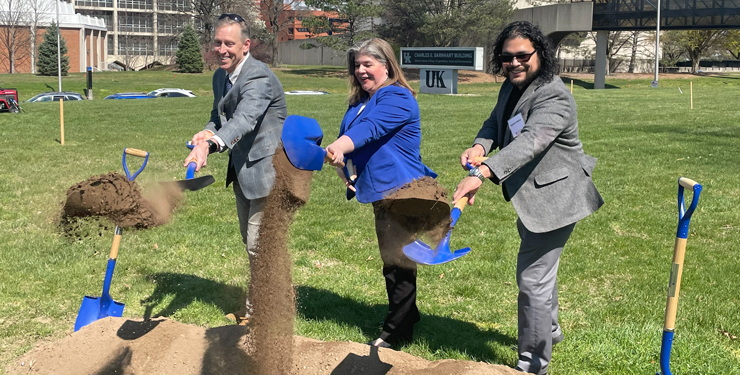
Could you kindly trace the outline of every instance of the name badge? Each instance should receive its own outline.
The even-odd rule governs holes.
[[[508,125],[510,129],[513,138],[517,137],[521,132],[525,124],[525,123],[520,113],[508,120]]]

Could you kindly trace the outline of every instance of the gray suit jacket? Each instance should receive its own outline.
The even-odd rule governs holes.
[[[275,174],[272,157],[281,138],[282,126],[287,114],[286,104],[281,83],[270,69],[263,63],[249,55],[242,68],[237,81],[229,91],[224,95],[227,72],[221,68],[217,69],[213,76],[214,101],[210,119],[205,128],[211,130],[223,140],[230,154],[229,169],[227,173],[226,187],[236,178],[246,198],[255,199],[267,196],[274,182]]]
[[[520,134],[513,138],[503,112],[513,87],[507,78],[501,88],[497,103],[490,116],[484,123],[474,142],[483,146],[487,154],[496,149],[501,149],[483,162],[496,176],[503,185],[505,199],[511,201],[521,221],[528,230],[538,233],[548,232],[579,221],[594,212],[604,203],[591,178],[597,159],[584,153],[578,134],[578,125],[575,101],[559,77],[555,75],[549,83],[540,78],[534,80],[524,92],[511,115],[521,114],[525,124]]]

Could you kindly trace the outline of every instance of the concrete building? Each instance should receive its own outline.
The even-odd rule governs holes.
[[[107,31],[104,19],[76,13],[72,5],[59,0],[59,17],[60,35],[65,41],[68,49],[69,67],[69,72],[85,72],[89,66],[97,70],[104,70],[106,66],[106,46]],[[0,15],[0,32],[11,28],[15,29],[16,52],[12,71],[19,73],[30,73],[35,72],[30,56],[31,44],[31,22],[35,23],[38,30],[35,44],[36,50],[43,41],[43,36],[52,21],[56,19],[56,5],[53,0],[39,1],[39,6],[35,12],[22,1],[20,7],[12,11],[3,10],[4,14]],[[9,73],[11,69],[7,43],[0,43],[0,73]],[[15,15],[7,14],[17,12]]]
[[[70,0],[75,9],[81,14],[104,19],[109,35],[106,45],[108,69],[139,69],[156,61],[165,64],[172,63],[178,46],[178,36],[182,30],[192,19],[189,0]]]

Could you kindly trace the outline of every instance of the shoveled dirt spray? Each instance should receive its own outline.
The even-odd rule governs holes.
[[[135,181],[130,181],[123,175],[113,172],[91,177],[70,187],[66,193],[67,198],[62,209],[60,226],[69,236],[73,234],[77,220],[86,218],[105,217],[121,228],[148,228],[164,224],[169,221],[171,212],[181,200],[182,195],[179,189],[166,185],[161,185],[143,195]]]
[[[292,285],[291,270],[292,263],[288,249],[288,234],[295,212],[306,203],[309,197],[312,171],[298,170],[289,162],[282,148],[278,146],[278,151],[273,157],[276,176],[275,183],[268,197],[263,213],[256,249],[255,263],[251,265],[252,270],[250,282],[255,294],[251,299],[253,306],[253,313],[250,322],[250,336],[254,369],[247,373],[261,375],[288,375],[292,371],[293,327],[295,312],[295,299]]]
[[[406,229],[416,234],[416,237],[421,237],[427,239],[429,244],[438,244],[446,234],[451,223],[451,210],[447,190],[438,184],[436,180],[431,177],[423,177],[404,185],[400,188],[385,196],[378,206],[388,213],[391,218]],[[407,245],[404,243],[399,246]]]

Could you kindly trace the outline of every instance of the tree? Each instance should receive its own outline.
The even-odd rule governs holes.
[[[36,43],[38,35],[39,25],[40,25],[44,14],[50,12],[54,4],[53,2],[45,0],[26,0],[29,12],[27,22],[29,28],[30,50],[30,59],[31,73],[36,73],[36,61],[38,52]]]
[[[625,60],[624,58],[619,56],[619,52],[627,45],[631,45],[633,38],[633,31],[608,31],[606,54],[608,67],[607,71],[607,75],[616,72],[617,70]],[[593,41],[596,42],[596,32],[591,32],[590,36]]]
[[[687,55],[691,62],[691,72],[696,73],[699,69],[699,65],[701,58],[706,57],[707,54],[721,47],[723,40],[724,30],[683,30],[679,31],[666,31],[662,40],[663,44],[672,43],[680,47]]]
[[[479,0],[475,1],[455,0],[386,0],[384,4],[386,25],[381,28],[381,36],[401,46],[435,46],[448,47],[485,44],[489,45],[499,31],[508,23],[513,10],[511,1],[501,0]]]
[[[39,74],[53,76],[57,75],[59,71],[58,67],[57,40],[57,35],[59,31],[56,23],[53,20],[51,24],[46,30],[44,36],[44,40],[39,47],[37,66]],[[61,75],[67,76],[69,65],[69,59],[66,55],[68,51],[66,45],[65,39],[61,37],[59,47],[61,54]]]
[[[740,59],[740,30],[727,30],[724,37],[723,42],[723,48],[731,55],[733,59]]]
[[[0,25],[2,25],[0,32],[0,55],[2,64],[5,65],[9,73],[15,73],[17,65],[28,56],[29,43],[28,42],[28,33],[26,29],[25,23],[27,16],[27,4],[22,0],[0,0]]]
[[[313,15],[303,20],[302,25],[308,28],[310,33],[316,35],[325,33],[330,35],[316,37],[318,44],[329,47],[335,50],[345,51],[356,42],[378,36],[373,30],[373,18],[381,15],[382,7],[372,0],[305,0],[308,6],[322,9],[323,11],[337,16],[330,18],[325,15]]]
[[[203,56],[201,52],[201,47],[195,30],[188,24],[184,29],[178,44],[178,50],[176,54],[176,60],[181,72],[188,73],[201,73],[204,68]]]
[[[267,36],[267,41],[270,45],[272,50],[272,67],[278,67],[280,62],[278,45],[280,40],[280,36],[285,32],[286,27],[293,24],[293,19],[296,16],[301,16],[304,12],[299,10],[303,5],[301,0],[260,0],[260,13],[262,18],[266,20]],[[289,9],[293,12],[294,16],[293,18],[287,16]]]

